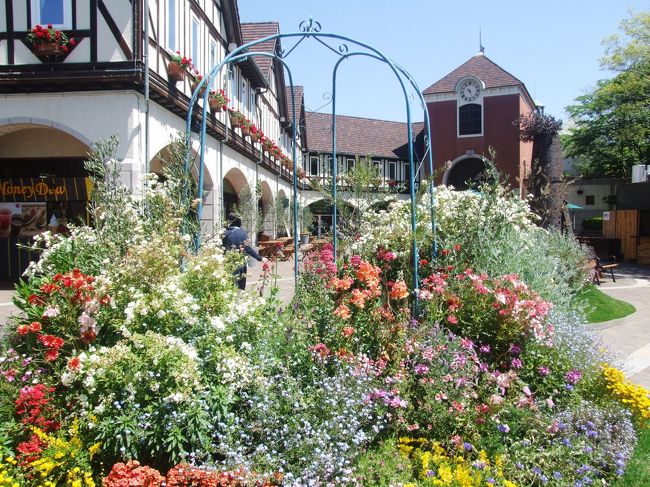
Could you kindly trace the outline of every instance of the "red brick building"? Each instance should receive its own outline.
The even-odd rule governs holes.
[[[495,152],[494,162],[501,172],[508,175],[508,181],[513,189],[519,189],[523,195],[523,181],[528,175],[532,152],[532,142],[520,142],[518,129],[513,123],[521,114],[526,115],[535,110],[535,103],[522,82],[489,59],[483,53],[479,53],[432,85],[423,92],[430,116],[434,165],[436,169],[436,183],[452,185],[458,188],[468,188],[468,181],[479,179],[486,160],[490,158],[490,148]]]

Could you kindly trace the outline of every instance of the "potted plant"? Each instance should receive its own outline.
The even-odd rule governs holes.
[[[199,84],[203,79],[203,77],[198,70],[194,70],[191,74],[192,78],[191,83],[191,90],[192,92],[196,91],[199,85]],[[207,83],[202,86],[202,87],[198,93],[198,97],[200,97],[204,95],[206,90],[207,84]]]
[[[284,156],[282,158],[282,165],[289,171],[293,169],[293,162],[290,157]]]
[[[231,109],[229,111],[230,121],[232,128],[240,127],[245,117],[240,111]]]
[[[250,134],[250,128],[252,124],[250,120],[245,117],[243,117],[241,121],[240,126],[242,132],[242,136],[246,137],[251,135]]]
[[[223,89],[217,90],[210,90],[208,100],[209,105],[212,112],[219,112],[227,110],[227,106],[229,99],[227,98]]]
[[[251,124],[250,128],[250,132],[251,142],[255,143],[256,142],[260,141],[260,136],[264,136],[260,129],[257,128],[255,124]]]
[[[275,145],[273,149],[273,154],[274,156],[276,161],[281,161],[281,160],[283,156],[282,149],[276,145]]]
[[[76,45],[76,41],[70,38],[62,31],[53,28],[49,23],[46,28],[40,25],[36,25],[27,36],[27,41],[31,43],[33,52],[38,55],[47,56],[60,56],[69,52],[70,49]]]
[[[192,62],[191,58],[187,58],[181,55],[179,50],[175,54],[170,56],[170,60],[167,67],[168,69],[168,75],[169,81],[176,83],[177,82],[182,81],[184,77],[187,70],[192,68]]]
[[[272,151],[274,146],[273,142],[269,139],[265,137],[262,144],[263,150],[269,154],[269,157],[272,157]]]

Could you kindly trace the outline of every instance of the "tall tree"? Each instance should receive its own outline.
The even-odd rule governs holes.
[[[633,164],[650,164],[650,13],[643,12],[623,20],[620,25],[622,35],[614,35],[604,40],[606,54],[601,60],[601,67],[618,72],[612,79],[599,81],[591,92],[577,98],[577,103],[566,108],[574,124],[563,138],[563,142],[566,155],[577,158],[579,170],[586,176],[616,176],[629,177]]]

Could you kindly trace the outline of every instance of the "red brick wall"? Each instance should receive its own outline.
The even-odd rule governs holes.
[[[513,187],[519,187],[521,155],[522,146],[519,140],[518,129],[512,124],[519,115],[521,107],[519,95],[512,95],[490,96],[485,98],[483,104],[484,113],[483,117],[483,136],[477,137],[457,137],[457,104],[455,100],[451,101],[433,102],[428,104],[431,126],[433,147],[434,167],[437,183],[441,183],[445,163],[466,154],[468,150],[473,150],[475,154],[490,158],[488,148],[492,147],[496,152],[495,162],[498,168],[508,176],[509,183]]]

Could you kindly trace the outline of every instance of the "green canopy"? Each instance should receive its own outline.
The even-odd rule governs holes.
[[[568,209],[573,210],[579,209],[583,209],[583,207],[574,204],[568,203],[567,206]]]

